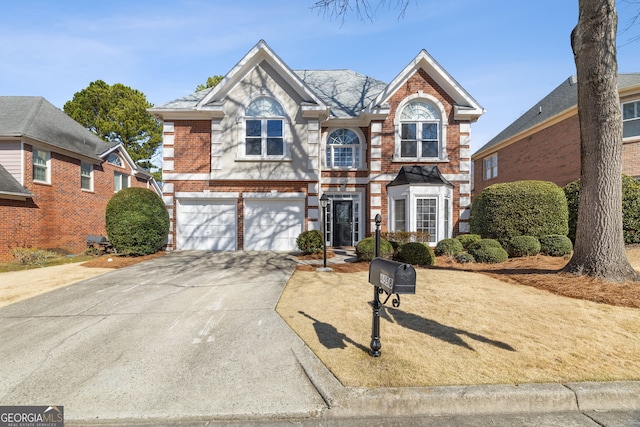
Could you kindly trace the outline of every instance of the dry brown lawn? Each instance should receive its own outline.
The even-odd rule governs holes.
[[[640,380],[640,284],[630,283],[616,285],[559,273],[568,260],[548,257],[531,257],[494,265],[461,265],[440,257],[435,268],[417,268],[417,291],[415,295],[401,295],[401,306],[393,308],[390,301],[381,312],[381,358],[368,356],[371,332],[373,286],[368,283],[368,263],[333,266],[334,272],[320,273],[310,266],[300,266],[286,286],[277,308],[279,313],[345,386],[384,387],[549,382]],[[628,257],[635,269],[640,267],[640,248],[628,248]]]

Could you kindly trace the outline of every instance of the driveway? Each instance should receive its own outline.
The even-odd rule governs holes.
[[[303,416],[320,411],[326,405],[297,361],[301,354],[308,355],[309,350],[273,310],[295,264],[286,255],[269,252],[177,252],[141,264],[107,273],[0,309],[0,333],[3,341],[0,350],[0,401],[4,405],[64,405],[66,420],[87,420],[158,418],[205,419],[211,417],[270,414]]]

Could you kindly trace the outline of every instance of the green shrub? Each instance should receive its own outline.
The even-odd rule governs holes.
[[[42,249],[22,248],[12,248],[12,254],[18,263],[22,265],[44,265],[48,259],[54,258],[58,255],[54,251]]]
[[[455,239],[459,241],[462,245],[464,249],[467,249],[470,244],[475,242],[481,239],[481,236],[477,234],[460,234],[462,235],[458,235]]]
[[[360,241],[356,246],[356,256],[358,261],[370,261],[375,258],[375,237],[369,237]],[[380,256],[383,258],[390,258],[394,251],[392,246],[387,240],[380,238]]]
[[[322,232],[318,230],[311,230],[300,233],[296,240],[296,244],[299,250],[305,255],[318,253],[323,252],[324,249]]]
[[[435,265],[435,256],[433,250],[428,246],[422,243],[414,242],[410,242],[402,245],[399,248],[396,256],[398,261],[415,265]]]
[[[553,234],[561,234],[566,235],[568,231],[568,212],[566,198],[562,189],[553,183],[544,181],[518,181],[514,182],[495,184],[484,189],[475,200],[472,206],[470,223],[472,233],[479,234],[484,237],[495,239],[506,245],[509,240],[516,236],[527,235],[536,237]]]
[[[640,243],[640,182],[633,178],[622,174],[622,199],[623,229],[624,239],[626,244]],[[564,188],[564,192],[567,200],[568,208],[568,237],[575,243],[579,201],[580,185],[580,179],[567,184]]]
[[[475,262],[475,258],[470,253],[466,252],[462,252],[457,255],[456,256],[456,261],[459,263],[471,263]]]
[[[516,236],[509,241],[508,248],[508,253],[510,257],[519,257],[532,256],[537,255],[540,251],[541,246],[538,238],[531,236]]]
[[[434,251],[436,256],[454,256],[458,254],[464,250],[463,246],[459,240],[455,239],[444,239],[437,243]]]
[[[547,235],[549,236],[544,236],[539,239],[541,247],[540,253],[544,255],[553,256],[562,256],[569,255],[573,250],[573,246],[571,240],[567,236],[563,235]]]
[[[393,246],[398,247],[404,243],[415,242],[429,244],[429,233],[425,232],[417,232],[397,231],[392,232],[387,232],[381,233],[381,237],[395,245]]]
[[[169,230],[169,219],[168,212],[163,201],[156,193],[149,189],[130,187],[122,190],[115,194],[109,201],[106,208],[106,229],[109,240],[117,252],[126,255],[140,256],[154,253],[160,250],[166,241]]]
[[[500,263],[505,261],[508,259],[508,255],[498,241],[493,239],[482,239],[469,245],[468,252],[472,255],[476,262],[485,263]]]

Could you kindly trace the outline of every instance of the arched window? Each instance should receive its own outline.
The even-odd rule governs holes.
[[[402,110],[400,117],[400,158],[407,158],[415,159],[426,158],[439,158],[441,154],[440,150],[441,144],[440,136],[441,134],[441,117],[439,111],[430,103],[423,101],[413,101],[406,105]]]
[[[285,155],[284,142],[284,112],[281,106],[276,100],[266,97],[262,97],[256,99],[250,103],[246,110],[245,135],[245,155],[253,157],[281,157]]]
[[[338,129],[331,132],[327,138],[326,151],[326,166],[329,168],[356,168],[360,166],[360,140],[357,134],[353,130],[347,129]]]
[[[122,160],[119,155],[118,155],[114,153],[110,153],[107,159],[107,162],[116,166],[123,167]]]

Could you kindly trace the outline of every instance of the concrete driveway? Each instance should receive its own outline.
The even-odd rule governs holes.
[[[274,311],[278,298],[295,265],[286,255],[267,252],[178,252],[90,279],[0,309],[0,379],[0,402],[4,405],[64,405],[66,420],[165,419],[199,419],[256,415],[309,416],[327,407],[301,366],[299,359],[307,357],[309,350]]]

